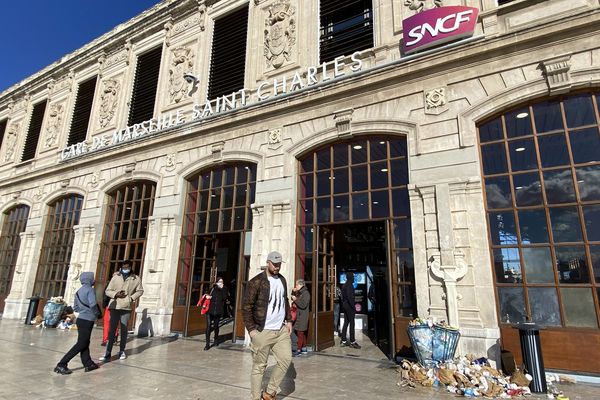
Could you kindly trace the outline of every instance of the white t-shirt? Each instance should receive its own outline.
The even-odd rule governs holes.
[[[264,329],[269,330],[278,330],[282,327],[286,314],[285,301],[286,303],[284,287],[280,278],[268,277],[270,288],[269,301],[266,318]]]

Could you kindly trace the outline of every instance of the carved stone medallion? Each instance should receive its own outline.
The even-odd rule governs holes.
[[[44,143],[44,148],[50,148],[56,145],[57,139],[62,126],[64,110],[64,106],[61,104],[51,104],[48,115],[48,123],[46,129],[46,135]]]
[[[167,171],[171,171],[175,169],[176,165],[176,155],[175,153],[171,153],[171,154],[166,155],[166,160],[165,167]]]
[[[280,0],[271,5],[267,10],[269,14],[265,20],[264,39],[264,52],[267,67],[280,68],[285,62],[290,60],[291,49],[296,41],[296,34],[295,7],[291,6],[289,0]]]
[[[446,87],[442,87],[438,88],[424,92],[425,110],[425,114],[438,115],[448,110],[447,100],[446,95]]]
[[[187,87],[187,83],[184,77],[184,74],[193,70],[193,64],[194,54],[191,49],[184,47],[179,47],[173,50],[171,65],[169,72],[170,76],[169,81],[169,91],[171,103],[177,103],[184,98]]]
[[[120,88],[120,82],[115,79],[107,79],[103,81],[103,87],[100,98],[100,106],[99,119],[100,127],[104,128],[110,125],[116,113]]]

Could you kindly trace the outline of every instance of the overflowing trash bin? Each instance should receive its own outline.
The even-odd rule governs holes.
[[[423,321],[418,320],[413,324],[409,325],[408,330],[408,335],[416,356],[420,364],[427,367],[435,366],[446,361],[454,358],[460,336],[459,330],[442,324],[434,324],[429,321]]]

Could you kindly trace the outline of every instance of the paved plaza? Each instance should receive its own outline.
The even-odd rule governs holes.
[[[85,373],[78,357],[68,365],[75,372],[67,376],[57,375],[51,371],[59,359],[76,341],[76,332],[37,328],[12,320],[0,320],[0,351],[3,361],[0,365],[0,399],[108,399],[113,400],[136,399],[250,399],[250,351],[241,345],[227,343],[203,352],[204,341],[199,337],[189,339],[179,338],[132,338],[127,345],[128,358],[124,361],[116,360],[103,365],[96,371]],[[277,399],[442,399],[456,397],[436,388],[398,388],[398,375],[393,364],[383,357],[378,358],[367,343],[365,354],[360,350],[335,348],[325,353],[311,353],[307,356],[295,358],[282,387],[282,393]],[[600,398],[600,387],[578,384],[562,387],[571,400]],[[92,355],[95,360],[104,353],[100,345],[102,329],[95,329],[92,338]]]

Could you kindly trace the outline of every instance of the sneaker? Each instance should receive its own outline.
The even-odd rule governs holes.
[[[343,340],[340,342],[340,346],[343,347],[349,346],[349,342],[345,340]]]
[[[102,362],[106,362],[110,361],[111,357],[111,355],[105,353],[103,356],[99,357],[99,361]]]
[[[351,343],[350,342],[350,347],[354,348],[355,349],[361,349],[361,346],[355,341]]]
[[[303,355],[307,355],[308,353],[307,349],[306,348],[302,348],[301,350],[301,354]]]
[[[68,367],[64,366],[57,365],[54,369],[53,371],[58,374],[65,375],[71,374],[72,372]]]
[[[298,351],[292,351],[292,357],[297,357],[302,355],[302,353]]]
[[[99,365],[95,363],[92,363],[84,368],[85,373],[86,372],[90,372],[99,368]]]
[[[119,359],[121,360],[125,360],[127,357],[126,353],[123,351],[124,352],[120,352],[120,354]]]

